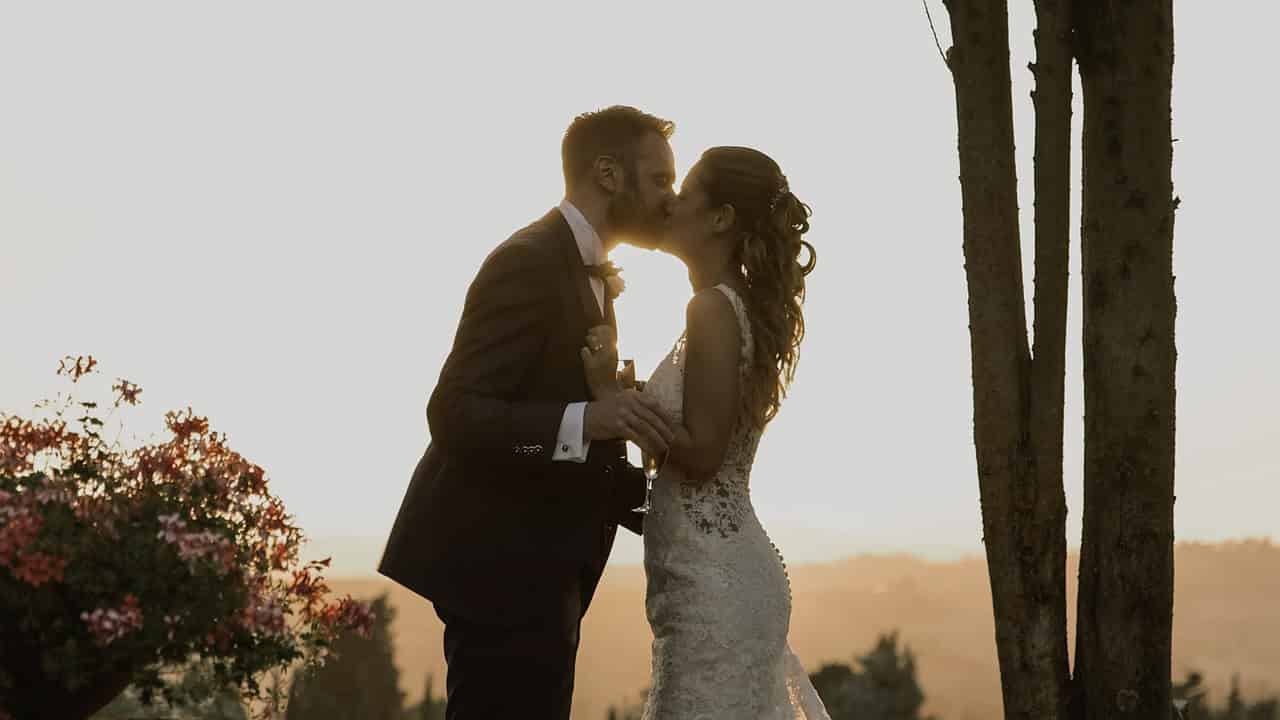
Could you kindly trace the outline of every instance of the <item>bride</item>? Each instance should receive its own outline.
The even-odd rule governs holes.
[[[686,177],[672,211],[669,233],[661,249],[685,261],[695,293],[688,306],[686,331],[644,386],[672,419],[675,435],[654,484],[643,534],[647,581],[646,612],[654,636],[652,686],[644,713],[645,720],[826,720],[830,718],[787,642],[791,605],[789,581],[782,558],[756,517],[749,495],[750,472],[762,430],[776,412],[793,373],[804,328],[802,309],[806,277],[817,257],[801,236],[808,230],[809,208],[791,193],[779,166],[763,153],[749,148],[720,147],[707,150]],[[583,353],[594,396],[617,392],[616,348],[604,327],[595,329]]]

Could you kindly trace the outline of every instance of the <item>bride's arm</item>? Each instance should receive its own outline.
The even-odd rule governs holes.
[[[666,461],[680,466],[687,483],[699,485],[711,479],[723,463],[736,421],[742,410],[740,371],[741,337],[735,310],[723,293],[715,290],[705,290],[692,297],[687,309],[683,411],[683,424],[674,427],[675,435]]]

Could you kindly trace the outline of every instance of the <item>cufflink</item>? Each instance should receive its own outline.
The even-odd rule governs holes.
[[[562,444],[561,449],[562,452],[567,452],[570,450],[570,446],[567,444]]]

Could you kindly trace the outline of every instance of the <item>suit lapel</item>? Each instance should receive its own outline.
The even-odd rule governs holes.
[[[583,318],[588,328],[602,324],[605,320],[597,303],[579,248],[568,223],[558,209],[554,209],[550,212],[555,216],[558,242],[561,246],[561,252],[573,290],[578,299],[578,304],[583,313]]]
[[[590,283],[590,277],[581,261],[581,255],[577,254],[578,260],[574,279],[576,288],[584,311],[584,316],[588,323],[588,327],[594,327],[605,322],[595,295]],[[573,251],[577,252],[576,243]]]

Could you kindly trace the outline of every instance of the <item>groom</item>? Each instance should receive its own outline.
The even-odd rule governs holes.
[[[665,225],[673,198],[674,162],[669,142],[673,124],[630,107],[617,106],[576,117],[564,135],[562,153],[566,195],[560,205],[497,247],[483,263],[468,292],[452,348],[426,410],[432,441],[415,469],[379,565],[379,572],[430,600],[443,621],[449,720],[512,718],[569,719],[580,626],[611,550],[618,523],[639,534],[641,516],[630,510],[644,501],[644,474],[626,462],[624,440],[631,440],[650,453],[661,454],[672,436],[669,424],[652,399],[633,391],[590,402],[581,353],[591,327],[615,324],[606,253],[621,240],[651,248]]]

